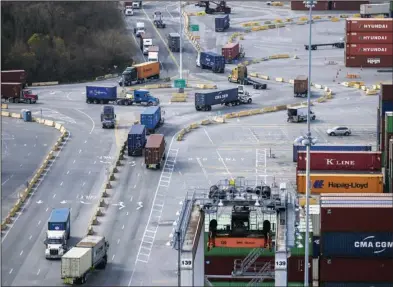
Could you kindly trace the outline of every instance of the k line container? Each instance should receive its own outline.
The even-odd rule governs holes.
[[[381,171],[382,165],[382,156],[381,152],[355,152],[339,151],[335,152],[317,151],[311,151],[310,155],[311,159],[310,164],[310,171],[325,170],[336,170],[367,171]],[[303,151],[298,151],[297,170],[306,170],[307,158],[307,154]]]
[[[350,18],[346,20],[346,32],[393,32],[393,19],[382,19],[370,18],[358,19]]]
[[[351,32],[346,34],[346,42],[349,44],[392,44],[393,42],[393,34],[389,32]]]
[[[349,203],[347,204],[343,201],[342,205],[334,206],[333,204],[325,205],[323,200],[321,207],[321,232],[349,232],[353,231],[358,232],[389,232],[393,230],[393,210],[391,202],[392,202],[391,198],[386,198],[390,205],[384,206],[384,204],[378,204],[378,199],[368,200],[371,204],[367,204],[365,199],[363,206]]]
[[[311,173],[311,194],[330,193],[383,193],[383,173],[373,174],[339,174]],[[297,188],[299,193],[305,193],[306,189],[306,173],[297,173]]]
[[[372,67],[377,68],[389,68],[393,66],[393,56],[376,56],[378,55],[369,56],[359,55],[355,56],[349,55],[345,55],[344,59],[345,61],[345,66],[348,67],[359,67],[368,68]]]
[[[321,237],[321,257],[328,257],[357,258],[388,258],[393,259],[393,232],[322,232]]]
[[[359,55],[368,56],[393,56],[393,45],[391,44],[352,44],[352,43],[346,45],[346,56],[355,56]]]
[[[393,284],[393,259],[373,258],[362,259],[356,258],[320,258],[320,280],[327,282],[360,282],[358,283],[367,282],[390,282]]]

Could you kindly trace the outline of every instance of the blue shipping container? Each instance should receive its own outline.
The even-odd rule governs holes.
[[[313,236],[313,258],[319,258],[320,254],[320,237],[318,236]]]
[[[214,70],[224,70],[225,68],[225,60],[224,56],[218,54],[213,52],[201,52],[200,55],[200,61],[201,65],[203,65],[207,67],[209,67]]]
[[[381,105],[381,116],[385,117],[385,112],[388,112],[393,111],[393,102],[383,101]]]
[[[369,145],[314,145],[316,146],[311,146],[311,151],[371,151],[373,146]],[[298,151],[304,151],[306,150],[306,146],[300,145],[293,145],[293,162],[297,162]]]
[[[229,15],[225,15],[223,16],[217,16],[215,19],[215,31],[218,32],[224,31],[224,30],[229,28],[230,24],[229,17]]]
[[[326,232],[321,235],[321,256],[326,257],[376,257],[393,258],[393,232],[341,232]]]
[[[153,107],[149,107],[144,110],[141,114],[140,118],[140,122],[141,124],[146,126],[147,129],[154,130],[158,125],[161,119],[161,109],[159,106],[155,106]]]
[[[86,96],[87,98],[96,99],[111,100],[109,101],[116,100],[117,98],[117,86],[106,86],[108,87],[102,86],[101,87],[95,86],[86,86]]]
[[[144,125],[137,124],[132,126],[130,131],[128,135],[128,142],[127,140],[128,146],[128,153],[130,156],[133,155],[141,155],[142,151],[145,146],[147,140],[146,137],[146,129]]]
[[[379,283],[381,282],[373,283],[359,283],[341,282],[321,282],[320,285],[320,287],[391,287],[393,286],[393,282],[389,283]]]
[[[48,230],[68,230],[69,232],[70,224],[70,209],[66,208],[59,208],[57,209],[53,209],[51,213],[51,215],[48,221]]]

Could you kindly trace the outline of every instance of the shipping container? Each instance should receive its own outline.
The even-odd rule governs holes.
[[[384,139],[385,141],[384,147],[385,149],[383,152],[383,158],[382,162],[385,169],[389,169],[390,167],[389,163],[388,161],[391,150],[389,150],[389,146],[388,144],[391,139],[393,139],[393,133],[385,133]]]
[[[371,151],[373,146],[369,145],[313,145],[315,146],[311,146],[311,151]],[[293,162],[297,162],[297,156],[298,151],[304,151],[306,150],[306,146],[300,145],[293,145]]]
[[[239,58],[240,52],[240,47],[239,43],[228,43],[222,47],[222,55],[228,63],[235,59]]]
[[[339,174],[311,173],[311,194],[330,193],[335,193],[339,192],[346,193],[383,193],[383,173],[371,174]],[[297,189],[299,193],[305,193],[306,189],[306,173],[297,173]]]
[[[209,256],[205,256],[205,275],[231,275],[234,268],[234,262],[239,259],[243,259],[246,257],[237,257],[233,256],[231,257]],[[288,258],[288,281],[304,281],[304,256],[292,256]],[[250,267],[250,270],[254,268],[258,269],[268,262],[272,262],[274,267],[275,256],[269,257],[259,257],[255,262],[254,266]],[[312,259],[310,256],[309,262],[311,266],[309,274],[311,283],[312,279]],[[240,280],[244,280],[244,278],[240,278]]]
[[[377,121],[377,150],[380,151],[381,151],[380,142],[381,124],[380,117],[380,109],[378,106],[377,111],[377,117],[376,115]]]
[[[358,19],[350,18],[346,20],[346,33],[351,32],[393,32],[393,19],[382,19],[372,18],[368,19],[366,18],[362,19]]]
[[[393,56],[363,56],[365,55],[351,56],[345,55],[344,60],[345,58],[345,66],[348,67],[371,68],[391,68],[393,65]]]
[[[84,248],[82,249],[88,248],[92,250],[91,265],[91,266],[95,266],[102,260],[105,255],[106,251],[105,247],[106,243],[105,237],[101,236],[89,235],[80,240],[76,245],[77,248]]]
[[[328,10],[339,11],[359,11],[362,4],[369,4],[369,1],[355,1],[351,0],[343,1],[336,1],[338,0],[329,2],[329,7],[331,4],[331,8]]]
[[[393,209],[391,206],[391,197],[386,199],[390,201],[390,205],[386,206],[382,203],[378,204],[378,200],[369,200],[370,204],[368,206],[365,200],[364,205],[366,206],[351,204],[352,202],[345,203],[345,201],[340,206],[329,205],[323,201],[321,207],[321,232],[348,232],[352,231],[361,232],[388,232],[393,230]]]
[[[311,159],[310,164],[310,171],[327,170],[335,170],[368,171],[381,171],[382,167],[382,156],[381,152],[355,152],[339,151],[335,152],[317,151],[311,151],[310,154]],[[304,151],[298,151],[297,168],[299,170],[306,170],[307,160],[307,153]]]
[[[393,42],[393,34],[388,32],[351,32],[346,34],[346,43],[351,44],[392,44]]]
[[[303,1],[291,1],[291,10],[298,11],[303,11],[308,10],[310,9],[306,7]],[[329,2],[327,1],[318,1],[313,7],[313,11],[318,11],[329,10]]]
[[[12,83],[6,82],[8,83],[2,82],[1,85],[1,98],[4,99],[8,99],[12,100],[12,98],[20,98],[22,93],[23,87],[22,83]]]
[[[391,83],[382,83],[381,86],[380,97],[380,101],[385,102],[383,101],[388,101],[393,102],[393,84]],[[391,67],[393,67],[392,65]]]
[[[313,235],[319,237],[320,235],[320,213],[319,211],[320,207],[318,203],[317,205],[314,205],[317,207],[318,213],[316,214],[310,214],[313,230]]]
[[[313,236],[313,250],[312,255],[313,253],[312,257],[315,258],[319,258],[320,254],[320,237],[318,236]],[[315,281],[315,278],[314,279]]]
[[[218,73],[224,73],[225,69],[225,60],[224,56],[218,54],[213,52],[201,52],[199,53],[198,54],[199,66],[203,69],[208,68],[206,69],[211,69],[213,72]]]
[[[228,13],[227,15],[223,15],[217,16],[215,18],[215,31],[218,32],[222,32],[229,28],[230,26],[230,21]]]
[[[144,125],[138,124],[134,124],[131,128],[129,133],[128,134],[127,142],[128,150],[128,155],[131,156],[142,155],[144,147],[145,147],[147,139],[146,136],[146,129]]]
[[[16,83],[22,83],[23,88],[26,87],[27,79],[27,74],[25,70],[4,70],[6,71],[1,71],[1,82],[4,83],[11,83],[9,82]]]
[[[82,277],[92,266],[92,248],[86,248],[72,247],[67,253],[62,256],[61,261],[61,279],[68,278],[75,278]]]
[[[160,70],[160,63],[158,62],[144,62],[146,63],[137,64],[132,67],[135,67],[137,71],[138,79],[144,79],[155,78],[159,78]]]
[[[167,38],[168,44],[168,46],[172,52],[179,52],[180,50],[180,34],[176,33],[169,33]]]
[[[164,135],[160,134],[153,134],[148,137],[145,148],[145,164],[147,168],[154,166],[156,169],[160,169],[162,163],[165,157],[165,147],[166,145]]]
[[[313,285],[310,286],[315,286],[314,283],[315,282],[317,282],[318,284],[319,278],[319,260],[320,259],[314,258],[312,260],[312,277]]]
[[[154,107],[149,107],[147,108],[141,113],[140,118],[140,124],[144,125],[147,129],[147,132],[153,132],[159,125],[161,121],[161,110],[160,106],[152,106]]]
[[[393,283],[393,282],[387,283],[381,283],[377,282],[369,283],[360,283],[342,282],[321,282],[319,286],[320,287],[392,287]]]
[[[355,258],[320,258],[320,280],[326,282],[391,282],[393,285],[393,259],[375,258],[369,258],[365,259]]]
[[[321,249],[321,257],[336,257],[369,258],[375,257],[384,258],[393,258],[393,232],[322,232],[320,237]]]
[[[216,105],[222,104],[229,103],[236,101],[239,99],[238,90],[238,88],[232,88],[232,89],[203,93],[195,93],[195,107],[197,111],[204,110],[211,110],[211,106]]]
[[[360,8],[360,14],[361,18],[370,18],[373,16],[382,15],[385,17],[389,17],[390,3],[381,3],[377,4],[373,4],[361,5]]]
[[[69,238],[70,230],[70,209],[68,208],[55,208],[54,210],[53,208],[50,217],[48,221],[48,230],[51,231],[62,230],[66,230]]]
[[[106,104],[113,101],[116,101],[117,97],[117,87],[115,86],[86,86],[86,102],[89,103],[97,103]]]
[[[308,77],[303,75],[300,75],[296,77],[294,81],[294,96],[298,97],[299,96],[306,96],[308,92]]]
[[[376,56],[380,55],[393,56],[393,45],[391,44],[347,44],[346,47],[346,56],[355,56],[359,55],[370,56]]]

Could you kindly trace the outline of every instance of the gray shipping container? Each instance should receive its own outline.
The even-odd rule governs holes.
[[[76,247],[91,248],[92,250],[92,265],[90,266],[94,266],[97,262],[101,260],[105,254],[106,249],[105,248],[105,237],[101,236],[86,236],[86,237],[82,239],[79,243],[77,243]]]
[[[173,52],[179,52],[180,50],[180,35],[177,33],[169,33],[167,39],[168,37],[168,43],[169,49]]]
[[[203,107],[211,106],[216,105],[228,103],[239,100],[238,92],[238,88],[233,88],[231,89],[224,90],[205,93],[195,93],[195,106],[197,110],[203,109]]]

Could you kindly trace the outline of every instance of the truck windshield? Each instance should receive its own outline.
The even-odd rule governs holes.
[[[63,243],[62,239],[48,239],[47,243],[50,244],[57,244],[61,245]]]
[[[107,120],[111,120],[113,117],[113,115],[111,114],[104,114],[104,119]]]

